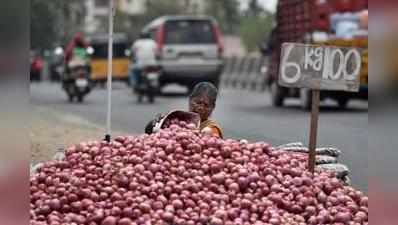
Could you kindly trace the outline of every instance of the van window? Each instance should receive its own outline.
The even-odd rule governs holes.
[[[156,40],[157,36],[157,29],[151,29],[148,31],[151,39]]]
[[[209,44],[216,43],[216,39],[211,21],[205,20],[186,20],[184,21],[170,21],[166,22],[165,27],[165,43],[168,44]]]

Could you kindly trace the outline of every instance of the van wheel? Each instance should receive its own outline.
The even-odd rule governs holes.
[[[276,107],[282,107],[284,102],[284,98],[285,98],[283,89],[280,86],[279,87],[275,81],[271,86],[271,97],[272,105]]]
[[[142,103],[143,99],[143,95],[141,94],[137,94],[137,101],[138,103]]]
[[[74,95],[69,94],[68,97],[68,101],[72,103],[74,100]]]
[[[77,101],[80,103],[82,103],[84,99],[84,96],[82,95],[78,95],[77,97]]]
[[[148,97],[149,103],[154,103],[155,99],[154,95],[152,94],[151,93]]]
[[[347,107],[349,100],[348,98],[343,98],[344,97],[337,99],[337,100],[339,107],[339,108],[344,109]]]

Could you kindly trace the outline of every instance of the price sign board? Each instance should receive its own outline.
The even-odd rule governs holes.
[[[282,46],[281,58],[279,74],[279,85],[287,87],[307,88],[315,90],[332,90],[354,92],[358,92],[360,84],[361,54],[360,50],[353,48],[345,48],[326,46],[313,45],[293,43],[284,43]]]
[[[287,87],[304,88],[312,89],[312,103],[311,120],[309,140],[309,154],[308,167],[310,172],[314,173],[315,169],[317,132],[318,124],[319,107],[320,97],[320,90],[329,90],[353,92],[358,92],[360,84],[359,76],[361,68],[361,54],[359,50],[354,48],[341,48],[337,47],[313,45],[293,43],[283,43],[282,48],[279,75],[279,85]]]

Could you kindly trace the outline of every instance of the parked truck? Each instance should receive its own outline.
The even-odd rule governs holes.
[[[273,47],[272,48],[271,61],[267,76],[267,84],[271,92],[272,104],[277,107],[283,106],[286,98],[300,98],[303,109],[310,109],[311,103],[311,90],[295,88],[286,88],[278,85],[279,66],[282,43],[288,42],[329,45],[341,47],[354,47],[362,50],[362,70],[360,76],[360,82],[361,84],[359,93],[353,93],[334,91],[321,91],[321,100],[329,98],[337,101],[338,105],[343,108],[346,107],[350,99],[368,99],[368,35],[367,20],[362,17],[367,12],[368,6],[368,0],[279,0],[277,7],[277,24],[271,38]]]

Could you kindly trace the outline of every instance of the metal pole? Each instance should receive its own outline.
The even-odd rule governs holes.
[[[106,141],[110,142],[111,138],[111,111],[112,83],[112,68],[113,48],[113,27],[114,7],[114,0],[110,0],[109,3],[109,33],[108,48],[108,52],[107,83],[108,96],[107,103],[107,128],[105,138]]]
[[[320,90],[312,90],[312,102],[311,123],[310,130],[309,151],[309,161],[308,163],[309,171],[314,174],[315,170],[316,156],[316,146],[317,138],[318,118],[319,114],[320,94]]]

